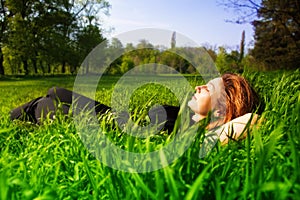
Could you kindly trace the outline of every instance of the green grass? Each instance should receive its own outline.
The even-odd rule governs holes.
[[[78,128],[71,118],[65,119],[61,116],[52,121],[45,121],[43,125],[38,126],[22,122],[13,122],[9,120],[9,111],[14,108],[36,97],[44,95],[51,86],[59,86],[72,89],[75,77],[69,76],[55,77],[7,78],[0,81],[0,199],[220,199],[298,199],[300,195],[300,126],[299,122],[300,104],[300,70],[290,72],[244,73],[259,93],[260,97],[266,101],[266,107],[261,117],[262,121],[260,127],[254,127],[247,139],[241,142],[231,142],[226,146],[216,145],[208,156],[200,159],[199,154],[201,140],[204,132],[203,128],[198,131],[196,138],[182,156],[165,168],[146,173],[134,173],[124,172],[110,168],[98,161],[85,147],[78,132]],[[169,135],[164,132],[144,139],[129,136],[120,130],[115,128],[113,120],[106,116],[100,122],[101,128],[112,142],[122,149],[139,152],[147,152],[162,148],[174,139],[174,134]],[[158,103],[165,104],[177,105],[178,101],[168,89],[153,84],[138,88],[131,100],[131,110],[136,113],[137,118],[143,114],[139,108],[144,104],[150,106]],[[95,98],[107,105],[111,104],[111,94],[118,77],[104,76],[99,85]],[[193,86],[202,81],[192,77],[188,77]],[[165,152],[159,156],[162,161],[167,158],[169,152]],[[88,138],[87,141],[97,142],[97,138]],[[168,80],[176,82],[176,77],[171,76]],[[100,153],[102,149],[95,149],[95,154]],[[127,165],[121,161],[118,165]],[[86,86],[91,83],[87,79]],[[150,160],[149,164],[156,164]]]

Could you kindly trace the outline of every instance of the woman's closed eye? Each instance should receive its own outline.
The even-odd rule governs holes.
[[[210,93],[213,93],[215,90],[215,88],[213,84],[209,84],[208,83],[207,88]]]
[[[207,85],[204,85],[200,86],[196,86],[195,90],[196,88],[196,93],[200,93],[202,89],[203,90],[206,90],[204,91],[210,92],[210,91]]]

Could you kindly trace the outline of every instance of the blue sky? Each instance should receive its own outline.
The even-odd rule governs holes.
[[[246,34],[246,45],[250,45],[253,40],[253,27],[249,24],[245,24],[241,25],[227,22],[224,20],[234,19],[233,11],[229,11],[219,5],[217,0],[136,0],[109,0],[110,4],[111,4],[110,15],[103,19],[105,29],[113,28],[114,29],[111,33],[107,34],[108,37],[112,37],[128,31],[145,28],[155,28],[164,29],[177,32],[191,39],[201,46],[202,45],[207,43],[213,46],[228,46],[234,49],[239,45],[241,38],[242,31],[245,30]]]

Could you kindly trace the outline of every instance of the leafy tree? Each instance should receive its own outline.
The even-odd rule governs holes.
[[[124,56],[122,60],[122,63],[120,67],[120,73],[123,74],[130,70],[130,69],[134,68],[134,63],[130,57],[128,57]]]
[[[2,32],[0,35],[1,52],[0,52],[0,74],[4,73],[1,67],[4,59],[6,64],[12,64],[15,69],[11,72],[18,72],[22,71],[26,74],[33,73],[49,73],[54,70],[58,72],[75,72],[75,69],[91,49],[103,40],[100,27],[99,13],[108,11],[109,5],[106,0],[63,0],[0,0],[1,4],[0,17]],[[5,54],[1,53],[5,49]]]
[[[219,52],[217,55],[216,61],[215,63],[218,69],[221,73],[228,72],[237,72],[241,70],[239,63],[240,55],[241,54],[237,51],[231,51],[231,53],[229,54],[227,53],[225,48],[223,47],[219,47]]]
[[[159,63],[170,67],[173,68],[177,67],[176,66],[176,60],[175,58],[177,55],[169,51],[163,51],[160,56],[159,61]]]
[[[155,62],[156,58],[155,59],[156,54],[156,50],[155,50],[153,45],[146,40],[142,39],[143,40],[140,40],[136,47],[136,50],[133,55],[134,55],[134,61],[133,59],[135,66],[136,66],[144,64],[153,63]]]
[[[168,51],[168,50],[162,52],[160,56],[159,63],[162,64],[166,65],[176,70],[181,73],[186,73],[187,69],[189,68],[189,64],[187,60],[183,57],[182,56],[185,52],[186,54],[186,50],[182,48],[174,48],[176,49],[172,49],[172,51]]]
[[[176,32],[173,32],[171,40],[171,48],[175,48],[176,46]]]
[[[298,0],[270,0],[268,1],[263,1],[262,6],[258,11],[258,14],[261,20],[255,20],[253,23],[255,30],[255,46],[252,53],[259,61],[263,61],[268,69],[284,69],[299,68],[300,66],[300,4]]]
[[[215,63],[219,71],[222,73],[230,70],[230,66],[228,65],[228,61],[227,57],[228,59],[227,53],[225,49],[226,48],[220,47],[219,49],[219,53],[217,55],[216,61]]]
[[[255,33],[255,45],[251,53],[258,62],[263,63],[266,69],[283,69],[299,68],[300,64],[300,5],[299,0],[245,0],[221,0],[222,4],[226,7],[233,9],[237,15],[237,19],[232,21],[239,23],[251,22],[254,27]]]
[[[78,50],[78,54],[79,54],[77,58],[72,65],[73,67],[72,71],[74,72],[75,71],[75,67],[80,65],[80,61],[81,62],[84,60],[85,56],[89,54],[95,47],[105,40],[102,35],[101,32],[101,31],[98,26],[97,26],[90,24],[82,29],[82,30],[78,32],[77,36]],[[89,69],[87,67],[86,72],[87,73],[89,73]]]
[[[124,50],[124,48],[122,42],[117,38],[112,38],[112,39],[106,50],[106,64],[110,66],[109,73],[114,74],[119,74],[120,72],[120,67],[122,63],[122,57]]]
[[[61,10],[60,11],[65,20],[59,27],[60,28],[58,33],[60,34],[62,39],[64,42],[61,47],[62,51],[61,52],[60,60],[62,67],[62,73],[66,73],[66,66],[71,63],[74,63],[73,59],[75,54],[77,53],[71,50],[75,50],[72,44],[77,43],[73,41],[77,31],[81,31],[87,24],[88,28],[82,31],[88,30],[93,32],[94,31],[91,25],[99,26],[99,20],[97,16],[102,10],[105,14],[109,6],[108,2],[104,0],[67,0],[63,1],[57,0],[59,6]],[[99,41],[99,38],[95,39]]]
[[[8,0],[6,1],[7,9],[12,12],[14,17],[9,18],[8,23],[8,29],[9,27],[8,33],[9,35],[6,43],[10,50],[8,53],[17,58],[15,60],[17,61],[16,66],[20,66],[22,63],[22,70],[25,74],[29,74],[29,63],[31,62],[35,64],[35,60],[33,58],[36,54],[35,50],[37,45],[36,42],[37,41],[36,36],[37,31],[33,23],[33,19],[35,15],[33,10],[35,2],[28,0],[20,1]],[[34,70],[37,71],[36,67]]]
[[[7,39],[7,34],[8,18],[13,14],[8,11],[6,3],[6,0],[0,0],[0,36],[0,75],[4,75],[5,72],[4,69],[3,61],[4,63],[4,58],[2,50],[3,46],[4,47],[3,45],[5,42],[6,37]]]
[[[216,48],[215,50],[216,47],[207,46],[207,45],[203,47],[204,49],[205,50],[206,50],[212,60],[215,62],[215,61],[217,57]]]
[[[240,46],[240,52],[239,63],[241,63],[243,59],[244,55],[245,43],[245,30],[244,32],[243,30],[242,35]]]

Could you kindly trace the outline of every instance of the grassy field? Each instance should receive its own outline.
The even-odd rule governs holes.
[[[204,129],[200,129],[195,140],[182,156],[168,166],[161,169],[145,173],[130,173],[113,169],[99,162],[85,147],[71,118],[65,119],[58,117],[53,121],[46,121],[39,126],[28,123],[9,120],[9,111],[33,98],[45,95],[48,89],[53,86],[59,86],[72,89],[75,78],[71,76],[18,78],[8,77],[0,79],[0,199],[173,199],[300,199],[300,125],[299,120],[300,106],[300,70],[289,72],[244,73],[266,104],[265,109],[261,116],[262,122],[259,127],[254,127],[246,140],[239,142],[231,142],[225,146],[217,144],[209,154],[203,158],[199,158],[200,143],[204,133]],[[150,151],[162,147],[170,142],[174,138],[164,132],[144,139],[129,137],[123,132],[115,128],[112,120],[105,118],[100,125],[112,141],[122,149],[134,151]],[[132,109],[144,104],[152,105],[157,103],[177,105],[178,101],[168,89],[154,85],[140,88],[131,99]],[[109,106],[113,87],[119,77],[105,76],[101,81],[96,94],[96,99]],[[192,85],[199,84],[200,80],[192,77],[188,77]],[[170,82],[176,82],[176,77],[170,77]],[[163,154],[160,159],[165,159]]]

